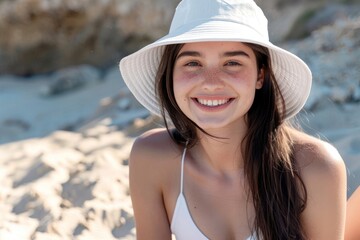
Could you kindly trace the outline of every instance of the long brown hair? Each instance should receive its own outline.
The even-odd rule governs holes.
[[[269,240],[288,239],[306,239],[300,218],[306,204],[306,191],[305,186],[300,176],[293,154],[293,143],[289,135],[284,119],[286,107],[272,70],[269,50],[261,46],[249,43],[244,43],[254,51],[256,57],[258,69],[263,69],[265,77],[262,88],[256,91],[254,102],[247,115],[248,132],[242,142],[243,155],[245,163],[244,170],[249,186],[249,199],[252,199],[255,210],[255,218],[253,226],[253,231],[259,239]],[[173,89],[173,73],[176,57],[183,45],[179,44],[165,46],[164,53],[159,66],[156,78],[156,88],[158,99],[166,127],[175,142],[179,144],[187,143],[189,148],[194,146],[198,140],[196,133],[197,129],[205,133],[206,132],[189,119],[180,109],[176,102]],[[171,129],[170,123],[174,125],[175,129]]]

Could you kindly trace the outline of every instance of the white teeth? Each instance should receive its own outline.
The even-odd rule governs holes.
[[[223,105],[227,103],[228,101],[229,103],[229,99],[217,100],[211,100],[201,99],[197,99],[200,104],[211,107]]]

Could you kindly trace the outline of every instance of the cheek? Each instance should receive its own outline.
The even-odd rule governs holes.
[[[189,80],[184,74],[180,73],[174,72],[173,77],[173,88],[175,99],[178,105],[180,106],[182,103],[182,102],[186,101],[186,99],[184,95],[187,88],[187,86],[189,82]]]
[[[238,87],[247,91],[251,90],[252,88],[255,92],[257,80],[256,74],[255,74],[251,71],[247,71],[233,76],[232,75],[233,81]]]
[[[177,71],[175,70],[173,74],[173,78],[175,82],[180,82],[185,83],[194,81],[194,80],[198,75],[197,73],[191,72]]]
[[[192,73],[176,72],[174,72],[173,77],[173,89],[176,96],[176,93],[186,91],[184,90],[189,90],[193,84],[196,80],[196,74]]]

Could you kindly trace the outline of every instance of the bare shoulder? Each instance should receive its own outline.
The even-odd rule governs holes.
[[[316,174],[318,178],[320,174],[324,174],[324,178],[328,175],[336,174],[337,171],[341,171],[345,170],[344,162],[341,156],[338,151],[334,146],[329,143],[314,137],[302,132],[295,130],[291,130],[291,136],[294,141],[294,155],[298,165],[302,172],[312,174],[310,173]]]
[[[136,139],[133,145],[130,156],[130,161],[141,161],[137,164],[150,164],[153,166],[159,164],[164,164],[164,162],[179,155],[182,148],[174,142],[169,135],[166,129],[159,128],[159,129],[150,130],[144,133]]]
[[[179,157],[181,154],[181,146],[177,145],[172,139],[166,129],[154,129],[144,133],[135,140],[131,151],[129,160],[130,180],[133,179],[132,176],[136,176],[145,181],[149,180],[148,184],[153,184],[157,186],[161,186],[169,172],[176,168],[179,163]]]
[[[291,135],[294,142],[294,156],[299,168],[301,177],[306,189],[307,195],[306,207],[302,215],[302,219],[308,239],[343,239],[345,225],[346,197],[346,171],[344,162],[336,148],[329,143],[295,130],[291,130]]]
[[[137,137],[134,143],[132,151],[136,151],[140,150],[140,152],[151,153],[155,154],[157,153],[166,154],[167,152],[171,152],[179,150],[180,146],[175,143],[170,136],[167,130],[163,128],[156,128],[158,129],[153,129],[148,131]]]
[[[294,141],[294,156],[299,168],[301,175],[310,195],[312,189],[316,194],[326,190],[331,191],[337,191],[336,188],[346,184],[346,170],[344,161],[336,148],[329,143],[317,138],[296,130],[292,130],[291,134]]]

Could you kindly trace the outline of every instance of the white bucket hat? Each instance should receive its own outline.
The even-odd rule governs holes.
[[[179,3],[172,21],[169,33],[162,38],[132,54],[124,58],[120,62],[120,70],[124,80],[130,90],[139,102],[151,112],[157,115],[161,114],[155,91],[155,78],[165,45],[193,42],[220,41],[231,41],[252,43],[264,46],[269,49],[273,71],[279,87],[285,101],[286,110],[285,115],[286,119],[290,118],[300,111],[304,105],[310,93],[312,78],[311,72],[307,65],[298,57],[287,51],[272,44],[269,39],[267,26],[268,22],[261,9],[251,0],[184,0]],[[277,101],[279,105],[282,101]]]

